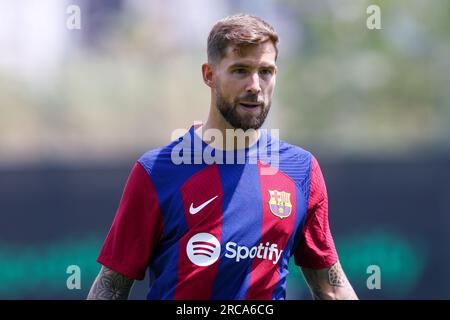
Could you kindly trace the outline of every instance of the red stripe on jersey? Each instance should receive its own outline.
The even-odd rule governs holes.
[[[263,254],[267,259],[255,257],[252,263],[250,279],[250,286],[245,299],[271,300],[273,292],[279,279],[278,270],[281,261],[281,255],[280,250],[284,250],[291,235],[295,224],[296,206],[296,189],[295,182],[281,171],[277,170],[275,174],[269,175],[262,174],[261,169],[268,168],[269,165],[258,162],[262,199],[263,217],[262,219],[261,242],[264,247],[273,247],[276,243],[277,252],[273,250],[272,257],[269,249]],[[274,265],[274,258],[278,253],[280,256],[278,260]]]
[[[174,295],[174,299],[210,299],[212,292],[213,284],[218,271],[220,248],[222,229],[222,190],[218,165],[210,165],[193,176],[182,186],[181,190],[185,216],[189,231],[180,239],[179,249],[180,248],[178,264],[178,281]],[[208,234],[213,237],[205,237]]]

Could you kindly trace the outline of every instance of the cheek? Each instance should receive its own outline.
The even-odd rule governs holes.
[[[274,88],[275,89],[276,80],[275,76],[269,83],[269,85],[267,89],[269,90],[267,90],[267,94],[270,98],[272,96],[273,92]]]
[[[226,81],[221,84],[220,89],[223,97],[228,100],[232,100],[236,98],[240,93],[239,88],[239,81]]]
[[[275,80],[274,80],[269,83],[269,84],[266,88],[265,94],[266,92],[266,97],[270,98],[270,96],[271,98],[275,87]]]

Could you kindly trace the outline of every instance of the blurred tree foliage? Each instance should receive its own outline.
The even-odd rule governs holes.
[[[85,23],[77,36],[67,30],[62,36],[72,39],[63,46],[64,54],[55,64],[54,72],[41,71],[37,76],[27,77],[0,66],[0,162],[16,162],[25,158],[29,161],[51,159],[78,160],[109,157],[126,158],[168,142],[172,131],[177,128],[187,128],[196,120],[206,119],[209,106],[209,90],[201,81],[200,65],[206,58],[206,38],[212,24],[220,17],[242,11],[259,15],[272,23],[280,33],[279,72],[271,117],[267,126],[281,129],[281,138],[330,155],[374,155],[379,153],[404,156],[424,150],[449,152],[450,116],[450,1],[440,0],[429,2],[423,0],[371,1],[298,1],[290,0],[268,1],[258,7],[259,1],[220,1],[216,7],[201,1],[187,5],[180,0],[168,3],[163,1],[133,1],[114,6],[114,10],[102,10],[102,5],[81,7]],[[366,9],[372,3],[381,7],[381,30],[369,30],[366,26]]]

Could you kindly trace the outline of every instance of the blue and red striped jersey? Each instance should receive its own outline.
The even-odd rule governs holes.
[[[166,146],[146,152],[135,164],[129,176],[114,220],[97,261],[107,267],[133,279],[142,280],[148,268],[150,276],[150,286],[147,299],[285,299],[289,260],[293,255],[296,265],[316,269],[331,267],[338,259],[328,222],[328,199],[324,180],[318,162],[309,152],[271,136],[266,130],[262,130],[258,142],[252,147],[238,151],[208,150],[208,145],[197,135],[192,127],[184,136]],[[200,157],[209,151],[217,159],[230,159],[235,161],[206,161]],[[196,149],[179,149],[183,143],[188,146],[201,146]],[[254,150],[269,150],[269,156],[264,156]],[[174,161],[174,155],[183,157],[184,162]]]

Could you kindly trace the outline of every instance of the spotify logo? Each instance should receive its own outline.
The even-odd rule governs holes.
[[[216,262],[220,254],[221,248],[220,244],[217,238],[211,234],[207,233],[198,233],[191,238],[188,242],[186,250],[187,251],[187,255],[191,262],[199,266],[208,266]]]

